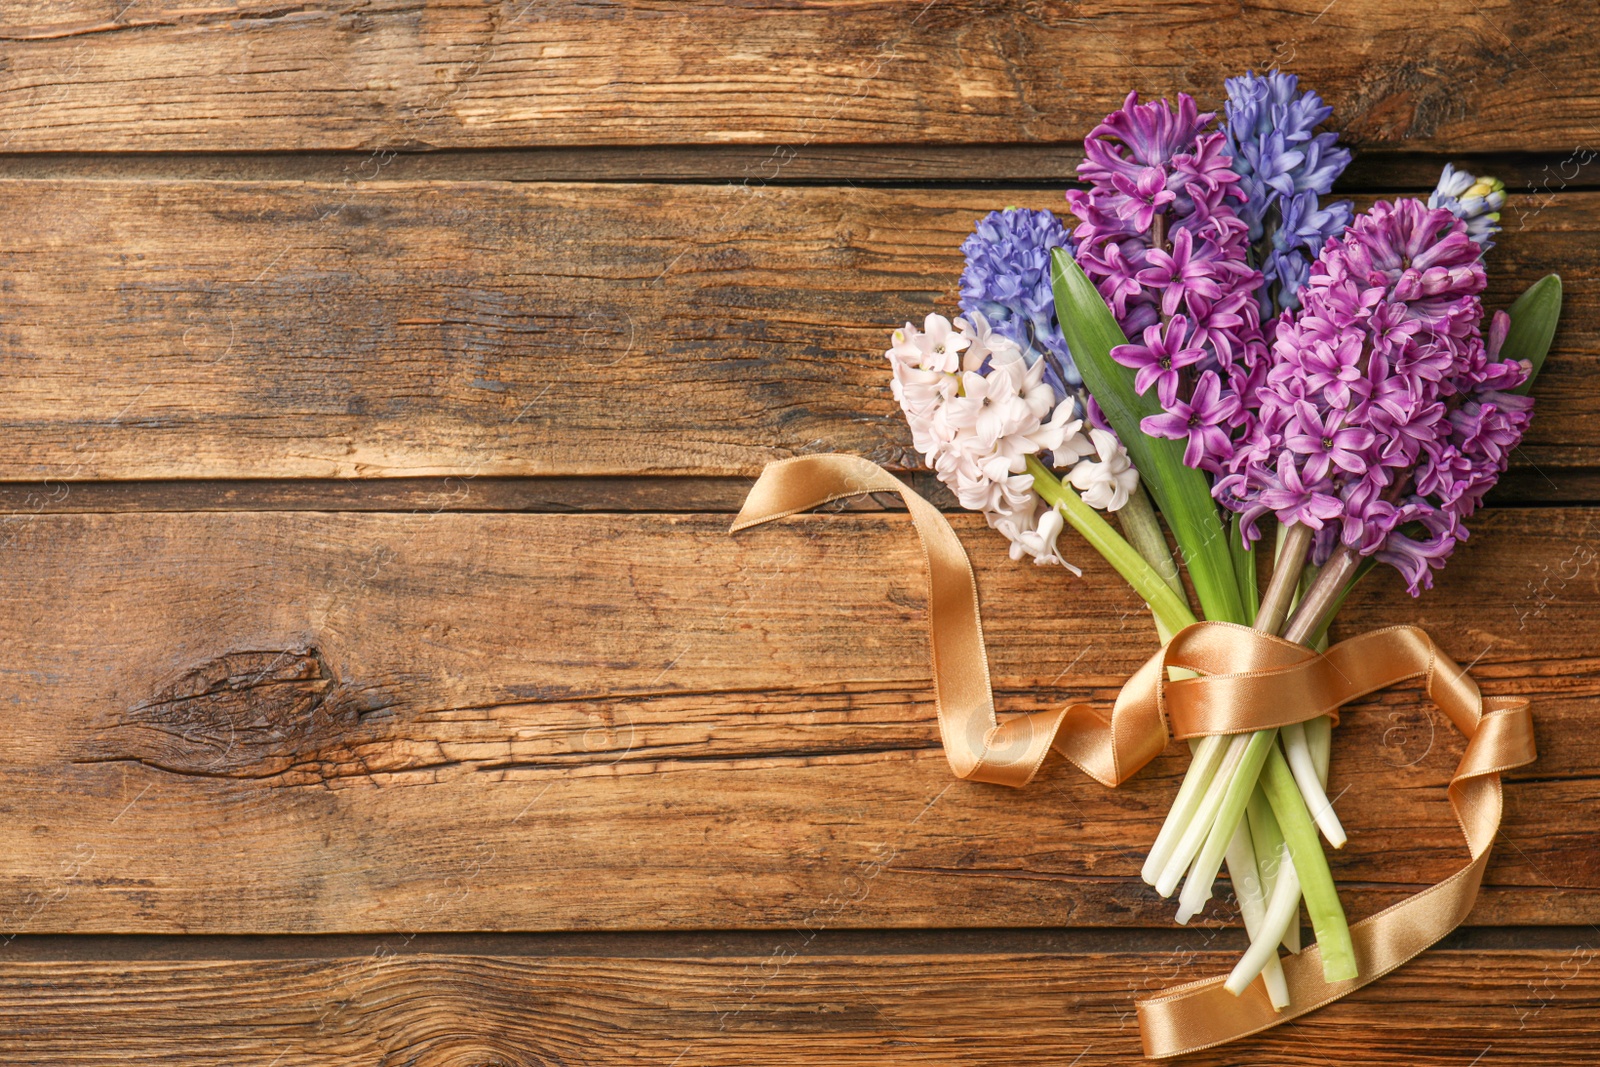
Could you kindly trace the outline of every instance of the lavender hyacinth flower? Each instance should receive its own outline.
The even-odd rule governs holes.
[[[1429,208],[1444,208],[1466,223],[1468,235],[1485,251],[1493,247],[1493,235],[1501,231],[1500,212],[1506,198],[1504,182],[1492,177],[1477,177],[1446,163],[1439,181],[1428,201]]]
[[[1141,105],[1135,92],[1085,139],[1086,160],[1078,169],[1090,189],[1066,193],[1077,218],[1078,260],[1133,343],[1113,348],[1112,358],[1137,371],[1136,388],[1141,394],[1154,387],[1164,412],[1142,420],[1145,433],[1186,442],[1186,462],[1214,473],[1224,470],[1232,451],[1232,439],[1245,428],[1249,416],[1240,398],[1250,394],[1264,375],[1267,352],[1254,292],[1262,277],[1248,262],[1248,225],[1240,216],[1240,176],[1231,168],[1222,133],[1210,129],[1215,114],[1202,114],[1188,95]]]
[[[1502,312],[1494,317],[1486,344],[1480,328],[1485,277],[1479,247],[1452,212],[1408,199],[1376,205],[1326,246],[1312,269],[1299,315],[1281,320],[1250,436],[1241,442],[1213,492],[1224,505],[1243,514],[1246,538],[1256,539],[1258,519],[1273,511],[1284,523],[1301,523],[1317,531],[1312,558],[1324,563],[1338,546],[1397,566],[1416,596],[1467,533],[1465,523],[1497,480],[1531,419],[1532,399],[1512,392],[1530,373],[1527,364],[1498,358],[1510,322]]]
[[[1227,80],[1226,147],[1245,198],[1238,214],[1248,223],[1252,264],[1262,271],[1264,282],[1257,295],[1262,318],[1299,307],[1297,293],[1309,278],[1310,264],[1328,238],[1339,235],[1353,216],[1350,201],[1320,204],[1351,159],[1350,151],[1337,145],[1337,134],[1314,131],[1332,112],[1315,91],[1298,92],[1298,76],[1271,70],[1265,77],[1250,73]]]
[[[995,331],[1018,345],[1030,366],[1041,357],[1046,361],[1045,378],[1064,398],[1082,385],[1082,378],[1074,364],[1056,317],[1051,278],[1051,250],[1062,247],[1074,254],[1076,245],[1054,212],[1012,207],[991,213],[976,224],[974,232],[961,245],[967,262],[961,278],[960,305],[964,312],[981,314]]]

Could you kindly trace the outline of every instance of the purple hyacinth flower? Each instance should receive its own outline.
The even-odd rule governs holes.
[[[1261,503],[1276,512],[1282,522],[1302,524],[1319,531],[1326,522],[1339,516],[1344,511],[1339,498],[1326,491],[1332,482],[1314,480],[1308,484],[1303,478],[1291,453],[1284,451],[1279,460],[1276,483],[1268,486],[1261,492]]]
[[[1218,301],[1226,294],[1218,279],[1219,271],[1215,259],[1215,249],[1202,248],[1196,251],[1192,229],[1180,229],[1174,234],[1170,251],[1152,247],[1146,254],[1146,262],[1151,265],[1135,274],[1135,280],[1162,293],[1161,311],[1164,316],[1173,316],[1185,296],[1191,293],[1211,301]]]
[[[1153,437],[1187,441],[1183,460],[1187,466],[1214,471],[1221,470],[1233,451],[1227,427],[1239,413],[1241,405],[1238,397],[1224,391],[1216,372],[1206,371],[1199,375],[1190,401],[1174,398],[1161,414],[1148,416],[1141,421],[1141,430]]]
[[[1201,361],[1206,354],[1201,348],[1187,344],[1189,329],[1185,316],[1177,315],[1165,326],[1154,324],[1145,329],[1141,343],[1115,346],[1110,354],[1117,362],[1136,371],[1135,388],[1141,394],[1156,385],[1158,397],[1165,406],[1171,406],[1177,393],[1180,371]]]
[[[1375,435],[1370,429],[1345,424],[1352,416],[1350,409],[1335,406],[1320,414],[1312,404],[1303,400],[1296,403],[1293,429],[1285,435],[1285,443],[1291,451],[1303,457],[1304,468],[1309,478],[1320,481],[1334,467],[1349,474],[1360,475],[1366,472],[1368,465],[1363,453],[1374,444]]]
[[[1258,519],[1267,513],[1317,529],[1312,559],[1323,563],[1338,545],[1396,566],[1417,595],[1467,532],[1466,522],[1505,468],[1531,417],[1531,399],[1512,392],[1528,375],[1527,365],[1497,358],[1509,324],[1501,314],[1492,321],[1487,345],[1480,330],[1484,273],[1478,246],[1451,212],[1409,199],[1376,205],[1325,246],[1311,269],[1300,312],[1279,319],[1267,373],[1244,420],[1248,429],[1213,492],[1223,505],[1240,513],[1247,538],[1256,539]]]
[[[1076,259],[1110,307],[1127,337],[1143,340],[1116,348],[1112,357],[1135,370],[1135,389],[1143,395],[1154,388],[1164,414],[1144,420],[1171,438],[1186,440],[1186,462],[1205,470],[1222,471],[1232,454],[1232,436],[1243,408],[1236,391],[1255,387],[1264,376],[1267,350],[1254,293],[1262,276],[1248,261],[1248,225],[1238,216],[1242,194],[1221,133],[1211,129],[1215,115],[1200,113],[1190,97],[1142,103],[1131,93],[1123,105],[1090,133],[1079,172],[1090,188],[1066,194],[1079,223],[1074,232],[1079,244]],[[1206,427],[1188,427],[1198,410]]]

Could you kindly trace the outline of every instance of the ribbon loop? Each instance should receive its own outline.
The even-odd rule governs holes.
[[[905,501],[927,558],[933,684],[941,737],[952,770],[960,778],[1020,788],[1031,780],[1052,748],[1101,783],[1114,788],[1160,753],[1171,738],[1250,732],[1335,714],[1345,703],[1404,681],[1422,677],[1428,695],[1469,740],[1448,791],[1472,860],[1450,877],[1350,927],[1360,976],[1337,984],[1324,983],[1316,945],[1282,961],[1292,1005],[1280,1013],[1271,1008],[1260,979],[1239,998],[1225,991],[1223,975],[1192,982],[1137,1003],[1146,1056],[1157,1058],[1203,1049],[1258,1032],[1335,1000],[1396,968],[1459,926],[1474,903],[1502,812],[1500,773],[1530,763],[1536,756],[1529,703],[1522,698],[1482,698],[1476,683],[1417,626],[1394,626],[1353,637],[1321,653],[1239,625],[1210,621],[1188,626],[1149,658],[1122,687],[1108,716],[1087,703],[999,720],[994,707],[974,574],[960,541],[939,511],[880,467],[859,457],[817,454],[767,465],[732,527],[734,532],[851,495],[893,491]],[[1198,677],[1168,682],[1168,667],[1198,672]]]

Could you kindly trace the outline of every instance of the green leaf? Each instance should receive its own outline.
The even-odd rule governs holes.
[[[1096,402],[1121,439],[1175,537],[1207,619],[1251,624],[1242,604],[1227,532],[1221,522],[1205,474],[1182,463],[1183,443],[1149,437],[1140,428],[1140,420],[1161,410],[1154,395],[1139,396],[1133,389],[1134,372],[1111,359],[1111,349],[1128,342],[1111,311],[1082,270],[1063,249],[1053,251],[1053,284],[1057,316],[1074,361]]]
[[[1229,527],[1229,544],[1240,597],[1246,612],[1253,616],[1259,608],[1260,600],[1258,586],[1255,547],[1245,548],[1242,529],[1243,515],[1235,514]]]
[[[1508,308],[1511,320],[1509,333],[1500,353],[1501,359],[1528,360],[1532,368],[1527,380],[1513,392],[1527,394],[1547,355],[1560,314],[1562,302],[1562,284],[1558,274],[1549,274],[1532,285]]]

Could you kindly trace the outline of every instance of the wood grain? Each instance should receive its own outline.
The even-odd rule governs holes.
[[[63,513],[239,511],[338,511],[414,513],[457,512],[738,512],[751,485],[750,478],[737,476],[642,478],[627,476],[522,478],[445,476],[426,478],[198,480],[163,480],[120,482],[0,482],[0,523],[22,522],[35,515]],[[1490,506],[1565,505],[1600,500],[1600,469],[1558,470],[1554,481],[1542,470],[1524,469],[1507,472],[1487,499]],[[963,511],[952,493],[929,470],[911,470],[898,475],[926,499],[949,512]],[[856,498],[840,503],[841,510],[905,510],[898,496]]]
[[[730,538],[724,515],[467,515],[221,513],[39,516],[4,528],[9,590],[0,618],[9,642],[0,688],[10,730],[0,783],[0,933],[244,933],[483,930],[1169,924],[1171,911],[1138,881],[1137,869],[1185,762],[1174,752],[1115,792],[1056,762],[1022,792],[954,782],[941,754],[929,704],[920,554],[902,514],[816,515]],[[1600,916],[1600,851],[1593,817],[1600,543],[1592,511],[1547,509],[1485,513],[1441,588],[1413,605],[1387,577],[1362,588],[1345,611],[1349,631],[1405,620],[1424,625],[1493,692],[1536,697],[1541,760],[1508,786],[1508,816],[1474,923],[1594,923]],[[1400,689],[1348,713],[1332,782],[1354,843],[1333,860],[1352,913],[1364,915],[1456,870],[1465,855],[1443,788],[1464,746],[1443,721]],[[1139,604],[1079,545],[1085,578],[1011,563],[998,536],[965,515],[956,520],[979,569],[996,684],[1006,711],[1110,695],[1154,645]]]
[[[1227,76],[1277,65],[1294,69],[1335,104],[1334,124],[1366,147],[1454,152],[1594,149],[1600,104],[1592,79],[1597,29],[1555,3],[1390,4],[1369,0],[1243,6],[1212,0],[1154,7],[1030,0],[856,0],[843,4],[678,3],[487,0],[390,2],[241,0],[203,5],[177,0],[92,4],[23,0],[7,5],[0,24],[6,62],[0,106],[0,146],[11,151],[279,149],[760,142],[795,152],[817,143],[994,143],[1078,140],[1133,87],[1150,94],[1190,90],[1215,107]]]
[[[980,152],[963,145],[810,144],[802,152],[758,145],[655,145],[442,149],[413,148],[379,153],[359,150],[271,152],[217,151],[0,153],[0,179],[286,181],[383,183],[393,181],[642,182],[745,183],[760,187],[805,184],[877,184],[897,187],[922,183],[1033,184],[1054,189],[1074,178],[1083,154],[1081,142],[985,145]],[[1533,196],[1600,186],[1600,172],[1585,149],[1569,147],[1547,152],[1452,152],[1449,159],[1463,170],[1500,177],[1512,191]],[[1425,193],[1436,185],[1442,157],[1420,151],[1360,151],[1340,177],[1334,191],[1343,194],[1403,189]]]
[[[1082,1066],[1141,1062],[1132,1001],[1145,992],[1226,969],[1233,954],[1177,947],[1172,952],[1057,955],[816,956],[808,953],[803,931],[777,937],[769,953],[745,957],[694,959],[503,958],[395,955],[396,947],[380,940],[370,956],[342,959],[11,963],[0,974],[0,1013],[8,1062],[16,1064],[234,1064],[262,1066],[403,1064],[426,1067],[642,1064],[818,1065],[899,1063],[1008,1065],[1046,1059]],[[1312,1067],[1358,1058],[1360,1064],[1440,1067],[1523,1058],[1558,1067],[1592,1064],[1593,1013],[1600,990],[1595,948],[1586,944],[1566,950],[1434,951],[1414,960],[1376,985],[1267,1033],[1180,1061],[1197,1065],[1256,1063]]]
[[[962,238],[980,215],[1007,202],[1062,209],[1059,192],[999,188],[979,190],[393,182],[348,184],[50,180],[0,182],[0,374],[8,385],[0,394],[0,481],[564,475],[749,475],[777,456],[838,449],[897,465],[909,460],[909,435],[889,393],[881,356],[889,327],[937,309],[953,312]],[[1506,213],[1510,231],[1491,255],[1492,301],[1505,302],[1535,278],[1558,268],[1567,281],[1566,319],[1538,391],[1541,408],[1516,464],[1556,499],[1582,499],[1576,468],[1600,466],[1600,193],[1517,199]]]
[[[1197,929],[1179,931],[1136,871],[1185,763],[1175,749],[1116,792],[1057,762],[1019,793],[954,782],[939,750],[927,679],[920,558],[904,518],[869,500],[729,538],[724,514],[767,459],[843,449],[902,468],[913,458],[878,359],[887,326],[953,306],[960,241],[976,217],[1007,202],[1058,209],[1085,132],[1131,88],[1219,101],[1225,76],[1282,64],[1325,94],[1359,156],[1343,190],[1425,190],[1446,158],[1502,175],[1517,194],[1490,264],[1496,302],[1553,268],[1566,275],[1568,316],[1540,389],[1541,413],[1498,500],[1550,505],[1600,498],[1600,92],[1595,19],[1552,1],[1401,5],[1361,0],[1139,5],[1021,0],[305,0],[17,0],[0,8],[0,628],[0,1060],[8,1064],[335,1064],[492,1067],[598,1064],[1131,1063],[1138,1055],[1132,997],[1227,967],[1243,941],[1225,885]],[[1413,604],[1386,575],[1357,590],[1342,629],[1421,622],[1493,692],[1534,696],[1541,760],[1508,780],[1506,822],[1470,925],[1381,983],[1285,1028],[1185,1063],[1448,1065],[1593,1062],[1600,885],[1593,708],[1600,691],[1600,512],[1548,506],[1486,512],[1438,591]],[[1411,688],[1347,709],[1331,783],[1353,843],[1332,861],[1354,918],[1453,872],[1465,857],[1443,790],[1463,744]],[[956,516],[981,578],[999,703],[1007,712],[1110,696],[1154,643],[1139,604],[1079,545],[1084,579],[1012,564],[995,534]]]

